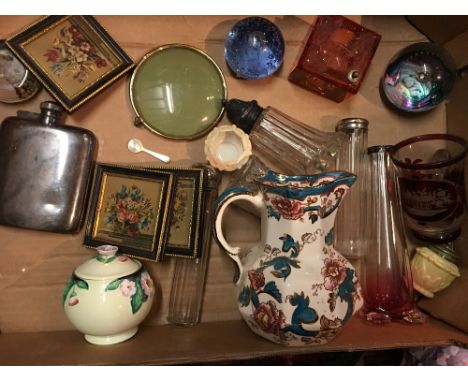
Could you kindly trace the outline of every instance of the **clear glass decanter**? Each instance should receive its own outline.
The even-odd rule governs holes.
[[[286,175],[307,175],[320,172],[334,170],[337,153],[344,138],[342,133],[321,131],[296,120],[273,107],[269,106],[265,108],[260,107],[255,100],[248,102],[236,99],[232,99],[227,102],[226,107],[227,116],[230,121],[249,134],[253,149],[253,153],[259,157],[269,168]]]

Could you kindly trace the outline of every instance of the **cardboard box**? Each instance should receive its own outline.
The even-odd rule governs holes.
[[[129,341],[103,350],[87,344],[66,319],[61,304],[61,294],[66,281],[73,269],[94,253],[82,246],[84,231],[75,235],[52,234],[0,226],[0,239],[2,243],[2,259],[0,266],[0,362],[4,364],[121,364],[188,363],[195,361],[254,358],[258,356],[326,351],[346,351],[446,344],[456,341],[468,343],[468,337],[460,331],[435,320],[418,328],[394,323],[387,327],[369,327],[356,316],[334,342],[324,347],[293,349],[273,345],[251,333],[240,319],[232,284],[234,265],[215,243],[212,247],[201,325],[191,329],[184,329],[166,325],[166,320],[174,261],[146,264],[154,280],[158,283],[162,292],[138,335]],[[426,41],[425,37],[400,16],[367,16],[350,18],[381,34],[382,39],[359,93],[339,104],[314,94],[289,82],[287,76],[316,16],[268,16],[282,31],[286,44],[285,60],[282,68],[273,77],[257,82],[237,80],[230,74],[223,57],[224,36],[240,17],[222,16],[125,16],[125,28],[121,28],[124,16],[96,16],[98,20],[135,61],[157,46],[173,42],[181,42],[201,48],[215,60],[225,74],[229,97],[248,100],[255,99],[263,106],[271,105],[305,123],[326,131],[333,131],[337,122],[344,117],[362,117],[370,120],[369,145],[391,144],[418,134],[449,131],[467,135],[465,110],[467,103],[466,78],[455,91],[449,103],[417,118],[404,118],[383,107],[378,91],[378,82],[387,61],[410,41]],[[141,139],[148,148],[161,149],[172,156],[175,165],[188,165],[204,160],[203,145],[204,137],[188,142],[171,141],[133,126],[133,116],[128,97],[128,78],[117,82],[66,119],[68,124],[85,127],[95,133],[99,141],[98,161],[147,164],[150,159],[143,154],[132,154],[126,148],[127,141],[134,137]],[[258,223],[255,217],[240,209],[231,209],[227,237],[233,244],[248,247],[259,240]],[[8,37],[35,20],[34,16],[0,16],[0,35]],[[0,104],[0,119],[16,114],[17,109],[37,111],[39,103],[52,97],[44,89],[31,101],[17,105]],[[465,32],[444,43],[448,47],[466,45],[467,38]],[[226,174],[220,189],[230,180]],[[468,226],[463,231],[468,239]],[[220,124],[228,123],[225,116]]]

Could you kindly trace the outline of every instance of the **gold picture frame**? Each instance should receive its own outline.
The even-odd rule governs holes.
[[[105,244],[112,244],[118,246],[120,252],[146,260],[160,261],[163,257],[167,232],[169,213],[173,196],[174,175],[168,172],[100,163],[96,165],[88,213],[84,243],[87,247],[95,247]]]
[[[174,176],[174,196],[171,204],[166,243],[164,252],[164,256],[175,257],[198,258],[201,254],[204,218],[203,211],[204,207],[205,185],[206,180],[205,175],[206,170],[202,168],[173,168],[169,170]]]
[[[46,16],[6,41],[7,45],[12,51],[69,113],[75,110],[98,93],[122,76],[135,66],[132,60],[118,45],[100,24],[91,16],[71,15],[73,16]]]

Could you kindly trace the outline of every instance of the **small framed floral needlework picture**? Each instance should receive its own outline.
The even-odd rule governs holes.
[[[77,16],[49,16],[41,19],[18,34],[8,39],[6,43],[13,52],[44,86],[61,104],[68,112],[72,112],[92,97],[129,71],[135,65],[130,58],[92,16]]]
[[[202,168],[180,168],[171,170],[175,177],[174,196],[170,210],[169,223],[165,250],[163,255],[168,256],[191,258],[198,258],[201,254],[204,218],[203,209],[203,202],[205,194],[205,170]]]
[[[95,247],[105,244],[117,245],[122,253],[148,260],[160,261],[163,255],[167,233],[170,206],[172,201],[173,187],[173,174],[167,172],[101,164],[97,164],[96,167],[89,208],[84,243],[87,247]]]

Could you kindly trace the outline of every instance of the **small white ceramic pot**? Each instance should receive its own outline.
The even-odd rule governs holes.
[[[429,298],[433,298],[434,294],[448,287],[456,277],[460,277],[459,269],[455,264],[445,259],[429,248],[427,247],[420,247],[416,249],[413,259],[411,262],[411,266],[414,288],[423,295]]]
[[[107,245],[97,248],[98,254],[77,267],[68,281],[63,293],[63,304],[65,313],[73,325],[83,334],[88,342],[99,345],[109,345],[125,341],[137,333],[138,326],[148,314],[151,308],[155,289],[151,278],[140,262],[117,253],[118,247]]]
[[[239,128],[234,125],[223,125],[213,129],[207,137],[205,141],[204,149],[206,158],[211,165],[217,169],[223,171],[233,171],[240,168],[245,165],[252,154],[252,146],[248,135]]]

